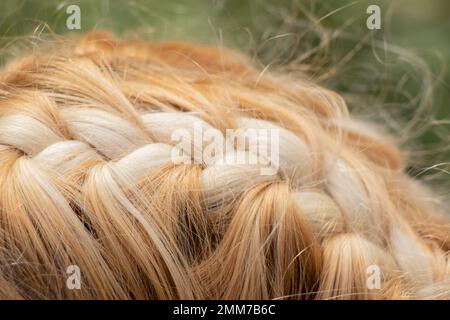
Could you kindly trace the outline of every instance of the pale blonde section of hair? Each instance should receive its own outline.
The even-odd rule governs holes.
[[[405,158],[389,137],[376,128],[351,117],[341,96],[306,80],[275,72],[261,72],[249,58],[226,49],[179,43],[148,43],[137,41],[120,41],[108,33],[98,32],[59,45],[48,53],[40,52],[9,62],[0,73],[0,298],[9,299],[198,299],[445,299],[450,297],[449,227],[448,209],[436,204],[432,192],[405,174]],[[185,129],[192,133],[194,122],[225,135],[226,129],[278,129],[280,134],[279,170],[273,175],[261,175],[259,165],[206,162],[196,158],[207,146],[192,144],[187,153],[194,160],[192,164],[174,163],[172,153],[175,144],[170,137],[174,130]],[[66,271],[69,265],[79,265],[82,278],[81,290],[69,290]],[[374,265],[381,269],[381,289],[367,287],[368,268]],[[244,148],[236,151],[246,155],[251,151]],[[263,142],[255,139],[249,142],[257,145]]]

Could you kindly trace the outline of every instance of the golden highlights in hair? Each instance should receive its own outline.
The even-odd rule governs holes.
[[[222,48],[205,47],[182,43],[147,43],[136,41],[121,41],[106,33],[98,32],[64,44],[48,52],[39,52],[9,62],[0,73],[0,298],[7,299],[413,299],[450,299],[450,222],[430,191],[405,173],[405,158],[391,138],[375,127],[350,117],[344,100],[336,93],[289,74],[261,71],[247,57]],[[258,165],[199,161],[173,163],[173,132],[178,129],[191,130],[194,122],[225,136],[226,130],[247,128],[276,129],[279,135],[278,164],[275,174],[263,176]],[[68,281],[68,270],[79,270],[80,282],[74,289]],[[257,135],[251,142],[257,145],[263,141]],[[251,151],[240,149],[244,156]]]

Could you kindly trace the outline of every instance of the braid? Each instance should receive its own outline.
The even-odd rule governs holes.
[[[395,142],[378,128],[350,117],[345,102],[338,94],[288,74],[261,71],[246,57],[227,50],[180,43],[147,43],[136,41],[119,41],[109,34],[97,32],[60,46],[49,53],[38,53],[9,62],[0,73],[0,298],[55,299],[362,299],[450,298],[450,223],[426,188],[405,174],[405,156],[395,147]],[[209,144],[193,140],[179,148],[173,134],[182,130],[194,137],[198,128],[222,141],[231,128],[245,144],[234,143],[212,153],[209,162],[204,159]],[[264,159],[276,169],[272,174],[263,174],[264,163],[233,163],[234,156],[250,159],[267,144],[267,136],[244,134],[246,129],[276,131],[278,135],[277,159]],[[80,291],[67,288],[67,267],[77,265],[83,278]],[[368,271],[373,265],[381,270],[381,288],[372,289],[367,284]]]

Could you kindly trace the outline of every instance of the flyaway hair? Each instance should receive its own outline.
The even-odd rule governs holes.
[[[342,97],[303,78],[275,71],[263,71],[245,56],[226,49],[182,43],[147,43],[139,41],[122,41],[107,33],[98,32],[8,62],[0,72],[0,298],[11,299],[450,299],[450,226],[448,209],[436,202],[432,192],[405,173],[407,157],[396,146],[395,140],[374,125],[352,118]],[[194,122],[223,135],[230,129],[276,129],[279,134],[279,161],[275,174],[263,175],[258,164],[235,164],[224,161],[173,161],[173,131],[180,130],[192,131]],[[68,284],[68,266],[78,266],[81,277],[81,288],[73,289]],[[264,145],[263,138],[251,135],[239,154],[249,156],[249,145]],[[192,144],[185,151],[193,158],[204,151],[205,145]],[[371,287],[371,270],[379,271],[379,286]]]

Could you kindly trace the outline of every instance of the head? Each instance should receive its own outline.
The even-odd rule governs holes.
[[[182,43],[148,43],[137,41],[122,41],[107,33],[98,32],[10,61],[0,73],[0,298],[189,299],[366,299],[448,298],[450,294],[450,222],[431,191],[405,173],[407,156],[397,148],[395,140],[375,125],[357,120],[349,114],[346,104],[339,94],[321,87],[298,75],[259,69],[247,56],[225,49]]]

